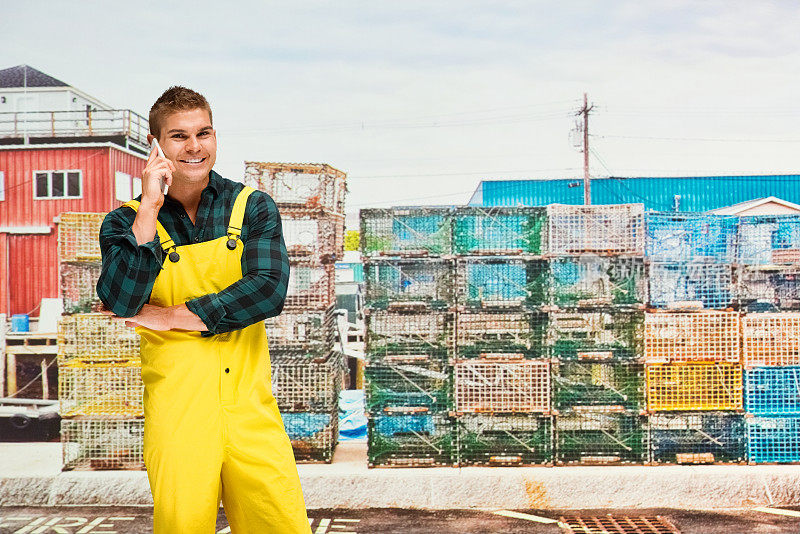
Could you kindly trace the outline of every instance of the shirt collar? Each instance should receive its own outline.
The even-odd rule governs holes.
[[[212,170],[209,175],[209,180],[207,185],[201,193],[201,199],[208,190],[216,197],[222,189],[221,176]],[[165,201],[174,204],[180,205],[180,203],[166,195]]]

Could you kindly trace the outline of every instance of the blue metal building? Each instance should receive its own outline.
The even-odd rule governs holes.
[[[592,179],[591,186],[592,204],[644,203],[646,210],[669,211],[707,211],[754,199],[774,196],[795,203],[800,203],[800,175],[733,176],[677,177],[633,177],[629,178],[613,177]],[[550,180],[516,180],[482,181],[470,200],[469,205],[490,206],[538,206],[554,203],[578,205],[583,203],[583,179],[554,179]]]

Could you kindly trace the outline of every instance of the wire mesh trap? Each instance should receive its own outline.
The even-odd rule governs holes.
[[[800,417],[746,417],[748,458],[751,463],[791,463],[800,462]]]
[[[73,419],[61,419],[61,430],[63,470],[144,470],[143,445],[144,419],[109,417],[82,417]]]
[[[330,306],[326,311],[285,311],[276,317],[266,319],[265,323],[268,341],[271,352],[278,351],[282,353],[295,352],[299,354],[327,355],[333,347],[334,339],[334,307]]]
[[[294,260],[306,260],[322,263],[328,263],[342,259],[344,251],[344,234],[345,220],[344,215],[319,211],[288,209],[280,210],[281,217],[282,233],[289,257]]]
[[[644,409],[644,366],[638,363],[600,362],[570,362],[566,361],[553,364],[553,383],[554,407],[559,413],[590,408],[594,411],[603,410],[619,412],[624,411],[639,412]]]
[[[547,254],[558,256],[586,253],[641,256],[644,252],[644,204],[592,205],[591,206],[552,204],[547,206],[548,224],[547,240],[548,238]]]
[[[647,405],[649,412],[666,411],[681,411],[704,410],[709,411],[730,410],[741,411],[743,407],[742,367],[738,364],[698,362],[695,363],[646,364],[647,394]]]
[[[396,308],[410,308],[415,309],[426,308],[443,309],[454,305],[454,264],[452,260],[434,259],[426,258],[422,259],[383,259],[367,261],[364,265],[364,273],[366,284],[365,305],[377,309]]]
[[[296,461],[300,463],[331,463],[333,456],[334,450],[338,441],[338,413],[335,409],[333,412],[321,413],[281,413],[285,430],[291,442]]]
[[[413,256],[438,256],[452,254],[452,209],[448,207],[415,207],[411,208],[365,209],[360,210],[360,241],[361,251],[365,256],[386,255]]]
[[[732,265],[726,264],[689,263],[650,263],[648,268],[650,305],[656,308],[673,308],[680,307],[686,303],[698,304],[707,309],[724,309],[730,306],[734,302],[735,291],[732,274]]]
[[[89,363],[78,360],[72,360],[59,366],[59,377],[58,384],[59,390],[60,412],[63,419],[79,416],[110,416],[143,417],[143,397],[144,387],[141,374],[141,364],[136,360],[110,363]]]
[[[690,463],[739,463],[745,461],[746,449],[745,417],[741,414],[721,412],[653,414],[649,418],[649,426],[651,445],[651,461],[657,463],[677,464]]]
[[[769,265],[792,264],[800,263],[800,216],[794,215],[787,215],[771,216],[762,215],[758,216],[740,216],[738,242],[738,263],[749,265]]]
[[[552,418],[548,416],[530,415],[487,415],[483,414],[469,415],[465,414],[457,418],[454,425],[458,452],[458,465],[510,466],[539,465],[551,464],[553,460],[552,434],[553,430]]]
[[[555,433],[556,463],[561,464],[595,464],[644,463],[649,455],[644,416],[604,412],[585,411],[555,416]]]
[[[756,367],[745,371],[745,408],[748,413],[772,416],[795,415],[800,416],[800,366],[784,366],[780,367]]]
[[[740,309],[760,311],[765,308],[770,311],[787,310],[800,310],[800,265],[776,265],[775,266],[741,267],[736,270],[736,283],[737,299]]]
[[[325,164],[279,163],[263,162],[245,162],[244,184],[269,194],[280,208],[322,209],[328,212],[343,214],[345,210],[344,205],[346,192],[345,173]]]
[[[738,217],[704,213],[648,212],[645,216],[647,233],[645,253],[649,260],[655,262],[686,262],[693,261],[727,263],[735,263],[736,253]]]
[[[365,368],[366,412],[377,414],[381,413],[428,412],[436,412],[445,411],[450,408],[450,395],[451,387],[450,370],[446,365],[431,361],[415,363],[372,363]]]
[[[740,335],[740,316],[738,312],[703,312],[699,313],[645,313],[644,332],[645,360],[651,363],[689,361],[714,361],[736,363],[741,362]]]
[[[101,303],[95,289],[101,273],[101,264],[92,262],[61,263],[59,267],[60,291],[64,314],[88,313],[99,308]]]
[[[462,257],[456,261],[456,301],[460,305],[472,308],[510,308],[524,306],[534,308],[547,304],[549,278],[547,261],[529,260],[511,257],[493,257],[489,258]]]
[[[374,416],[368,420],[368,467],[382,466],[387,467],[419,467],[452,465],[456,452],[451,418],[444,415],[424,414],[406,414],[402,415],[386,415]]]
[[[324,310],[335,304],[335,264],[322,264],[302,262],[291,262],[285,306],[288,311],[301,310]]]
[[[95,362],[139,359],[139,337],[133,329],[113,320],[109,317],[100,313],[64,315],[59,321],[58,346],[58,358],[59,364],[78,358]]]
[[[746,368],[756,366],[771,366],[800,365],[800,313],[756,313],[746,315],[742,318],[743,358],[743,363]]]
[[[453,312],[435,311],[423,313],[414,313],[370,310],[366,315],[366,330],[365,347],[368,361],[407,363],[418,361],[432,360],[447,361],[450,345],[452,341]]]
[[[547,314],[523,311],[484,311],[476,310],[456,313],[455,344],[455,354],[458,359],[485,358],[543,358],[547,356],[547,348],[545,344],[547,329]]]
[[[271,350],[271,381],[273,393],[282,412],[329,412],[338,406],[338,394],[342,387],[345,364],[341,353],[333,352],[315,359],[294,354],[283,354]]]
[[[591,256],[553,258],[550,263],[550,303],[561,308],[580,307],[627,306],[643,307],[647,300],[644,264],[641,259]]]
[[[546,208],[540,207],[459,207],[455,209],[453,225],[453,253],[462,255],[508,254],[543,255],[544,236],[547,226]]]
[[[455,394],[454,408],[457,413],[537,413],[549,414],[551,409],[551,381],[549,360],[499,361],[469,360],[456,362],[453,367]]]
[[[101,258],[99,239],[100,228],[106,213],[94,213],[64,212],[59,215],[58,234],[58,245],[59,261],[64,262],[99,262]]]
[[[634,360],[642,357],[642,326],[644,318],[644,312],[623,311],[574,313],[558,312],[549,314],[548,329],[548,343],[551,357],[567,360]]]

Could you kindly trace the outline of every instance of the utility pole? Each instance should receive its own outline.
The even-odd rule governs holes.
[[[589,173],[589,114],[593,109],[594,106],[588,106],[587,94],[584,92],[584,101],[582,109],[576,115],[583,115],[583,144],[584,166],[584,205],[591,205],[591,181]]]

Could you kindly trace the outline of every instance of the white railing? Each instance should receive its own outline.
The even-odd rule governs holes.
[[[149,128],[148,120],[129,110],[95,110],[91,111],[52,111],[6,112],[0,113],[0,138],[44,138],[125,136],[137,144],[146,145]]]

